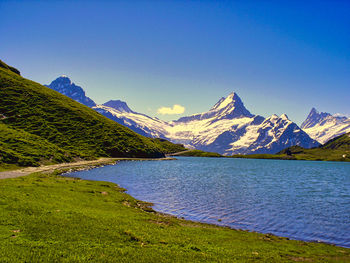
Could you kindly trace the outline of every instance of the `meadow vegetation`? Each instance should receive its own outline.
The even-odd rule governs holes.
[[[189,151],[185,151],[182,153],[176,154],[176,156],[180,156],[195,157],[225,157],[220,154],[212,152],[207,152],[199,150],[187,150]]]
[[[12,179],[0,180],[0,254],[1,262],[151,262],[294,262],[299,261],[350,262],[350,249],[324,244],[290,240],[268,234],[262,234],[188,221],[154,212],[149,204],[134,199],[113,183],[83,180],[47,174],[35,174]]]

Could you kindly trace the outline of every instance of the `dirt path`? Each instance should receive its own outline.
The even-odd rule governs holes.
[[[111,164],[124,160],[173,160],[174,158],[149,159],[134,158],[100,158],[100,159],[88,161],[80,161],[72,163],[65,163],[35,167],[28,167],[16,170],[0,172],[0,179],[12,178],[29,175],[29,174],[39,172],[52,172],[55,170],[59,169],[82,168],[82,169],[87,168],[91,168],[95,166]]]

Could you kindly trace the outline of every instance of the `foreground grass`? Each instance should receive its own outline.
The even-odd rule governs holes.
[[[134,199],[113,183],[88,181],[52,175],[38,174],[0,181],[0,262],[70,262],[75,261],[114,262],[206,262],[263,261],[267,262],[296,261],[350,261],[350,249],[321,244],[293,241],[273,236],[191,222],[155,213],[144,203]]]

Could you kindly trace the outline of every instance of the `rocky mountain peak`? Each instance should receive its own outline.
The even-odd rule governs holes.
[[[231,92],[226,98],[224,97],[223,97],[211,108],[211,112],[213,110],[219,110],[228,107],[239,107],[243,105],[244,108],[244,106],[240,98],[235,92]]]
[[[303,129],[310,128],[314,126],[318,123],[322,121],[324,119],[330,116],[331,116],[331,114],[324,112],[319,112],[313,107],[310,112],[309,114],[303,123],[302,122],[301,128]]]
[[[57,78],[53,81],[52,81],[50,85],[52,84],[56,86],[60,85],[63,86],[68,86],[74,84],[67,75],[61,75],[61,76]]]
[[[281,115],[280,118],[284,120],[289,120],[288,115],[287,117],[287,113],[286,115],[285,113]]]
[[[231,92],[226,98],[222,98],[211,108],[210,112],[216,112],[216,115],[220,118],[229,118],[248,117],[253,117],[253,116],[245,107],[241,99],[236,92]]]
[[[239,96],[235,92],[231,92],[227,97],[223,97],[207,112],[202,113],[189,116],[181,118],[174,122],[187,122],[195,120],[201,120],[214,118],[213,122],[223,119],[232,119],[248,117],[250,118],[255,116],[249,112],[245,107],[242,101]]]
[[[89,107],[97,106],[96,105],[96,103],[88,97],[86,96],[85,92],[82,88],[71,81],[69,77],[65,75],[61,75],[61,76],[57,78],[48,85],[44,85],[50,88],[79,102]]]
[[[128,106],[126,102],[119,100],[111,100],[107,102],[102,105],[109,107],[110,107],[121,112],[133,112]]]

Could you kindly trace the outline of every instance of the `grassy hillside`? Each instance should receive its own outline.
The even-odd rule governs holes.
[[[296,158],[292,156],[289,156],[285,154],[249,154],[247,155],[238,155],[226,156],[229,158],[235,158],[252,159],[272,159],[289,160],[296,160]]]
[[[211,152],[207,152],[199,150],[189,150],[182,153],[178,154],[175,155],[178,156],[195,157],[225,157],[217,153]]]
[[[187,149],[181,144],[174,144],[164,139],[158,138],[154,138],[156,139],[151,139],[158,147],[163,153],[167,154],[179,152],[184,151]]]
[[[322,149],[332,149],[349,151],[350,149],[350,133],[346,133],[348,134],[345,134],[330,140],[328,142],[321,146]]]
[[[9,129],[13,137],[18,137],[17,132],[25,132],[34,136],[28,138],[26,142],[41,145],[42,153],[34,158],[33,154],[28,152],[28,157],[25,151],[28,147],[17,148],[15,144],[11,146],[12,140],[5,142],[1,140],[2,144],[6,144],[7,151],[21,151],[8,153],[13,155],[11,161],[16,159],[15,155],[33,158],[34,162],[38,162],[41,158],[56,161],[68,160],[70,156],[85,158],[92,158],[100,156],[119,157],[162,157],[173,148],[179,147],[167,142],[147,138],[137,134],[129,129],[101,115],[95,111],[55,91],[20,76],[14,68],[8,66],[0,60],[0,124]],[[52,152],[55,146],[57,150],[57,154],[53,156]],[[63,152],[67,158],[62,157]],[[25,160],[21,164],[26,164]]]
[[[0,59],[0,68],[3,68],[11,71],[19,75],[20,75],[20,71],[17,69],[6,64],[2,61]]]
[[[0,122],[0,164],[16,164],[20,166],[37,166],[41,163],[60,162],[66,162],[72,160],[70,154],[62,149],[38,136],[19,130],[19,131],[10,128],[6,125]]]
[[[329,161],[343,161],[350,162],[350,133],[334,138],[325,144],[319,147],[310,149],[306,149],[299,146],[294,146],[287,148],[276,154],[263,154],[241,155],[235,155],[231,157],[238,158],[244,158],[267,159],[273,159],[296,160],[306,160]]]
[[[316,262],[350,262],[350,249],[322,244],[288,240],[271,235],[267,235],[187,221],[155,213],[144,203],[136,200],[125,193],[117,185],[107,182],[87,181],[50,175],[34,175],[13,179],[0,180],[0,254],[1,262],[167,262],[293,262],[297,261]]]

